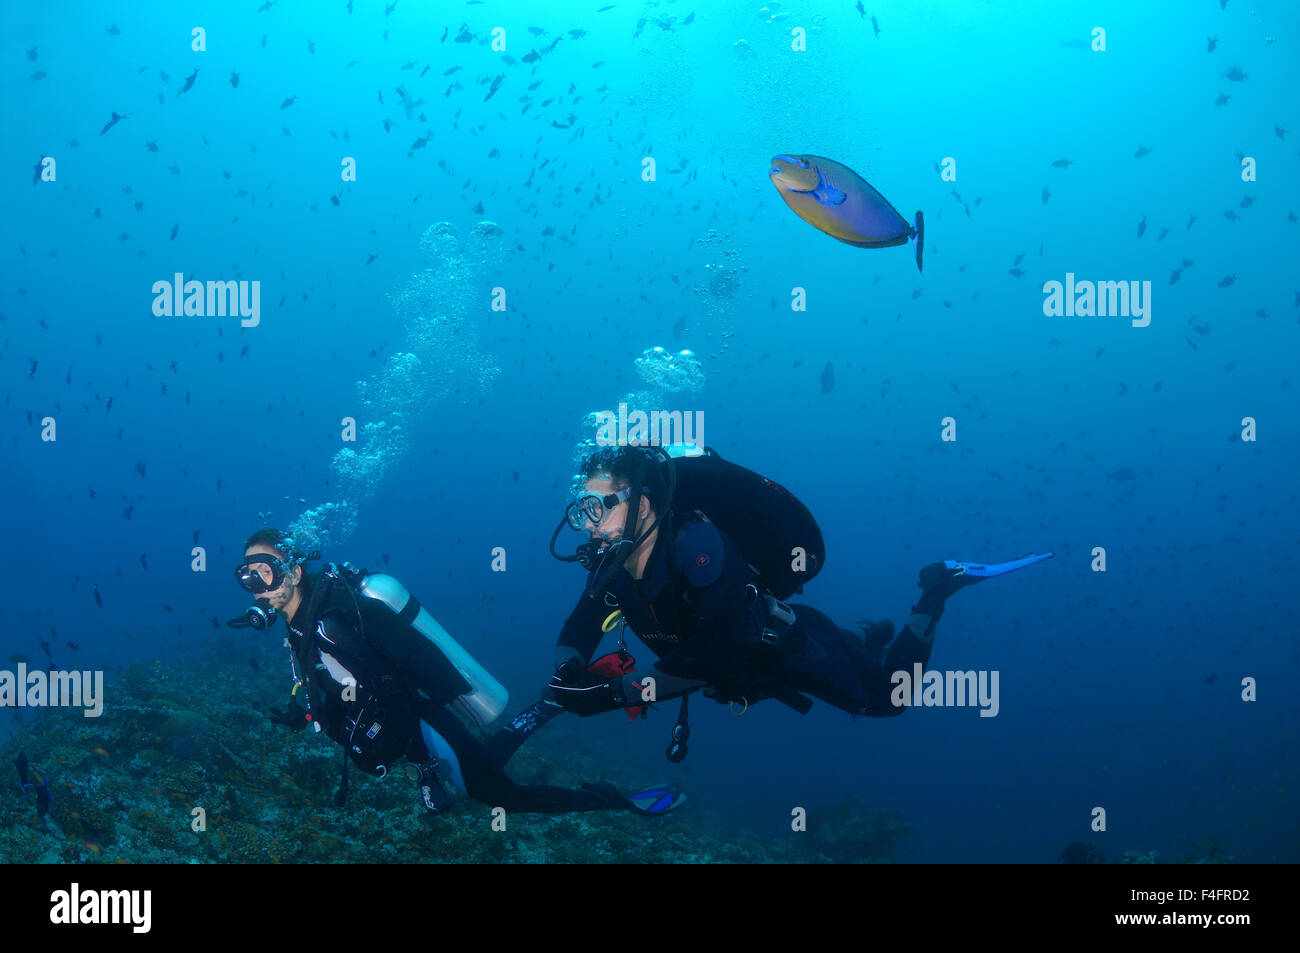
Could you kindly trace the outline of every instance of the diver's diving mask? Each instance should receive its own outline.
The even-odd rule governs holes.
[[[587,520],[598,526],[604,518],[607,512],[630,497],[631,491],[630,487],[611,494],[599,494],[592,492],[581,493],[566,509],[566,519],[571,528],[580,532],[584,527]]]
[[[239,585],[247,591],[255,595],[273,591],[281,587],[291,567],[275,556],[263,554],[256,554],[249,557],[241,564],[235,568],[235,575]]]

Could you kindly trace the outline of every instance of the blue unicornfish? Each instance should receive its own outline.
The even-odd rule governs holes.
[[[769,176],[782,198],[795,213],[815,227],[841,241],[859,247],[874,248],[901,245],[916,239],[916,263],[921,270],[924,233],[923,214],[917,210],[914,225],[908,223],[882,195],[855,172],[839,162],[815,155],[779,155],[772,158]]]

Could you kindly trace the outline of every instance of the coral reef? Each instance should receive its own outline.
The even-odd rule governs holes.
[[[446,815],[430,816],[420,805],[413,785],[398,772],[381,781],[353,768],[347,806],[333,804],[342,764],[338,747],[311,732],[292,733],[267,721],[266,709],[282,703],[283,683],[262,673],[267,664],[238,664],[239,652],[213,642],[189,660],[134,665],[106,674],[106,705],[102,717],[91,719],[72,709],[35,710],[16,734],[0,743],[0,754],[7,769],[21,750],[49,782],[53,797],[47,816],[38,818],[33,796],[12,783],[0,785],[0,859],[12,863],[350,863],[354,862],[533,863],[731,863],[860,861],[887,858],[904,827],[896,816],[874,812],[853,801],[821,813],[808,834],[776,841],[724,835],[706,805],[696,803],[654,822],[624,812],[507,816],[506,831],[493,831],[490,807],[463,796]],[[564,751],[564,759],[545,758],[535,740],[516,755],[508,769],[519,782],[579,787],[583,781],[621,780],[589,752]]]

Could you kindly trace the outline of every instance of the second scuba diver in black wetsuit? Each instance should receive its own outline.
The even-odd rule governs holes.
[[[669,461],[665,453],[624,446],[597,450],[584,463],[585,489],[568,510],[568,522],[590,536],[575,558],[591,569],[586,590],[559,635],[549,695],[564,709],[585,716],[643,703],[644,674],[629,673],[603,679],[588,670],[588,662],[615,612],[658,658],[653,667],[654,701],[683,696],[697,689],[740,712],[759,699],[776,698],[804,713],[810,708],[809,694],[852,714],[885,717],[901,714],[905,707],[891,702],[891,675],[929,662],[936,626],[949,595],[981,578],[937,562],[920,572],[922,594],[905,625],[880,656],[893,631],[892,623],[864,624],[862,635],[839,627],[823,613],[807,605],[787,606],[770,595],[736,542],[700,511],[680,512],[673,506],[674,467],[690,461]],[[788,493],[774,483],[742,469],[765,491]],[[764,533],[764,513],[757,507],[748,517]]]
[[[504,772],[504,763],[519,745],[493,746],[479,741],[446,703],[447,695],[432,687],[414,685],[367,633],[356,591],[347,591],[352,582],[336,567],[308,578],[300,565],[306,557],[296,553],[283,532],[271,529],[257,532],[245,544],[245,560],[235,571],[241,585],[259,598],[243,624],[266,629],[279,614],[285,618],[295,682],[294,695],[284,710],[271,710],[272,720],[299,731],[311,724],[345,749],[342,777],[336,799],[341,805],[347,796],[347,758],[366,771],[384,778],[404,757],[408,762],[406,773],[418,785],[425,807],[436,814],[450,801],[443,783],[488,805],[522,813],[557,813],[628,809],[647,815],[661,814],[681,804],[685,797],[673,786],[658,786],[624,794],[608,783],[589,784],[578,790],[550,786],[516,784]]]

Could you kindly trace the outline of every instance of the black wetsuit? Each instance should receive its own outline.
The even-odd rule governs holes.
[[[404,756],[419,765],[436,755],[431,745],[431,728],[445,744],[437,754],[443,763],[439,773],[478,801],[513,812],[534,813],[559,813],[628,808],[628,804],[611,785],[599,784],[580,790],[540,785],[518,785],[505,774],[504,762],[515,748],[490,748],[473,736],[463,722],[446,707],[425,701],[399,679],[391,666],[359,632],[355,609],[346,593],[335,593],[316,620],[308,618],[312,582],[306,581],[302,605],[288,623],[288,640],[297,679],[306,682],[308,711],[324,733],[347,749],[354,763],[366,771],[383,775]],[[315,652],[304,667],[303,646],[308,636],[315,640]],[[382,725],[373,739],[366,736],[375,723]],[[351,678],[356,687],[344,697]],[[309,668],[309,680],[303,678],[303,667]]]
[[[690,518],[679,523],[671,551],[666,538],[657,540],[641,580],[633,579],[625,567],[615,572],[598,599],[584,595],[565,623],[557,643],[557,668],[573,657],[586,664],[602,639],[602,623],[616,607],[630,628],[659,658],[652,671],[658,701],[706,686],[718,699],[750,702],[769,697],[788,699],[794,693],[806,693],[851,713],[882,717],[900,714],[905,708],[891,703],[891,673],[929,662],[936,615],[914,614],[889,647],[884,660],[869,655],[862,636],[839,627],[811,605],[791,605],[797,620],[787,627],[770,619],[765,601],[751,588],[751,572],[737,545],[710,522]],[[611,706],[639,701],[637,682],[645,673],[624,676],[622,692],[615,689]]]

